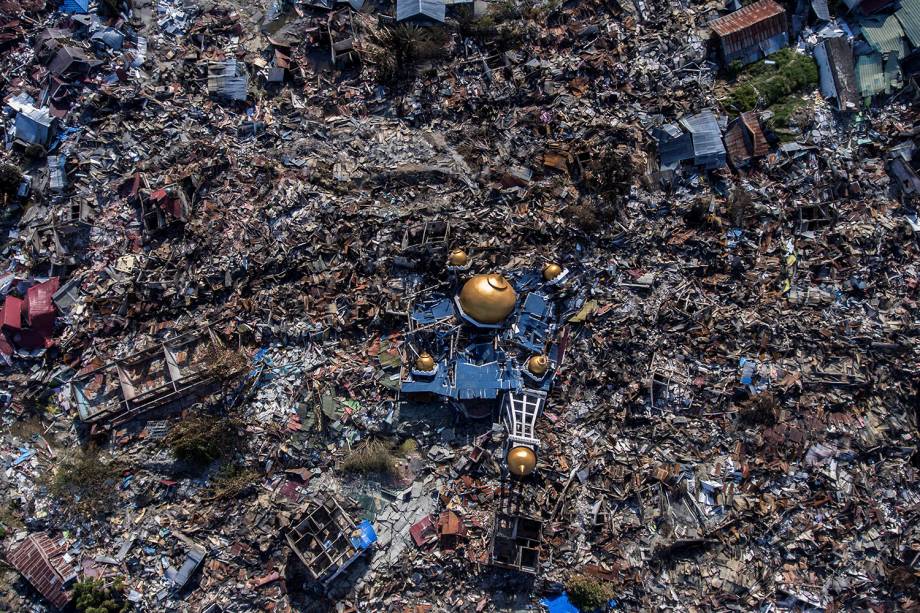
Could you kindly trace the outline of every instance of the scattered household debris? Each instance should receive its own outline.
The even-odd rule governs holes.
[[[0,161],[4,273],[0,274],[0,414],[2,579],[0,611],[64,609],[82,595],[119,593],[134,610],[408,611],[639,610],[913,610],[920,570],[917,342],[920,52],[920,1],[668,3],[306,0],[295,2],[13,0],[0,5],[5,145]]]

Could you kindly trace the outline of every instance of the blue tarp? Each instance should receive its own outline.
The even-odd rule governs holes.
[[[21,454],[13,461],[12,465],[17,466],[21,464],[36,454],[35,449],[21,448],[20,449]]]
[[[377,541],[377,536],[371,524],[368,520],[363,520],[358,527],[360,534],[351,538],[352,545],[357,548],[362,550],[366,550]]]
[[[569,600],[567,593],[563,592],[562,594],[553,598],[544,598],[539,602],[548,609],[549,613],[580,613],[579,609],[572,604]]]
[[[551,598],[542,598],[539,603],[548,609],[549,613],[595,613],[593,612],[583,612],[577,607],[571,603],[567,593],[564,592],[558,596]],[[607,602],[607,607],[618,608],[618,600],[612,599]]]

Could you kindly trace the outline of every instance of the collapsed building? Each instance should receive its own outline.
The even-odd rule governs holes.
[[[92,578],[138,610],[459,611],[555,610],[586,583],[609,596],[606,606],[633,609],[909,610],[916,605],[917,548],[916,337],[918,182],[916,0],[785,5],[718,6],[698,3],[265,2],[247,4],[136,0],[126,4],[16,0],[0,5],[6,91],[4,179],[0,421],[4,473],[0,533],[10,566],[0,570],[0,609],[15,611],[64,606]],[[761,83],[743,104],[726,99],[747,75],[771,75],[778,58],[738,68],[787,44],[795,58],[817,61],[817,81],[769,102]],[[194,425],[234,424],[202,467],[180,458],[175,443]],[[69,471],[85,460],[88,486]]]
[[[301,515],[286,537],[288,544],[303,564],[312,580],[326,584],[331,582],[349,567],[358,558],[372,547],[377,538],[372,526],[366,519],[358,525],[349,517],[336,500],[330,497],[325,497],[312,502],[301,511]]]
[[[206,327],[171,337],[144,350],[78,374],[69,384],[71,397],[81,419],[84,423],[109,427],[135,419],[156,410],[169,412],[186,406],[217,388],[221,381],[236,374],[239,365],[220,361],[221,351],[227,350],[217,326]]]

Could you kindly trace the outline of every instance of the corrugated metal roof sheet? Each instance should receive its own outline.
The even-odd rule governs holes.
[[[397,0],[396,15],[398,22],[416,17],[427,17],[436,21],[444,22],[446,14],[446,6],[442,0]]]
[[[208,92],[235,100],[245,100],[248,92],[248,74],[243,64],[232,59],[221,62],[209,62],[208,67]]]
[[[695,157],[700,158],[713,155],[724,155],[725,151],[721,136],[721,131],[717,120],[712,111],[707,109],[696,115],[683,118],[680,122],[691,135]]]
[[[49,127],[54,119],[50,114],[50,109],[46,107],[44,108],[37,108],[33,107],[22,110],[20,114],[26,116],[32,121],[45,127]]]
[[[17,111],[14,130],[16,138],[29,143],[45,145],[52,135],[50,129],[54,121],[49,108],[35,108],[31,103],[20,100],[11,100],[9,105]]]
[[[742,122],[751,135],[752,143],[751,152],[753,156],[758,157],[765,156],[769,151],[769,145],[762,130],[760,122],[757,116],[753,111],[743,113],[740,117]]]
[[[831,18],[828,5],[827,0],[812,0],[811,5],[814,12],[818,19],[825,21],[830,21]]]
[[[905,33],[896,17],[892,15],[873,17],[860,20],[861,33],[868,43],[881,54],[896,53],[899,58],[906,56],[908,51],[905,38]]]
[[[895,14],[909,40],[914,47],[920,47],[920,0],[902,0],[901,7]]]
[[[71,599],[71,593],[64,588],[65,584],[75,578],[74,570],[62,559],[67,550],[48,537],[47,533],[37,533],[30,536],[8,555],[9,561],[29,582],[44,597],[57,608],[63,608]]]
[[[684,160],[692,159],[693,155],[692,141],[690,135],[683,133],[677,125],[673,124],[667,124],[656,131],[655,136],[658,141],[658,149],[662,168],[665,170],[674,169]]]
[[[743,30],[772,17],[785,13],[784,9],[773,0],[761,0],[714,21],[711,25],[714,32],[721,37]]]
[[[856,69],[857,86],[862,97],[869,97],[885,90],[884,74],[881,55],[877,53],[869,55],[858,56],[856,63]]]
[[[819,63],[821,83],[821,91],[824,96],[837,99],[838,110],[854,109],[859,100],[853,63],[853,56],[852,49],[844,36],[824,40],[815,47],[815,59]]]
[[[858,56],[856,64],[856,82],[861,96],[868,97],[881,93],[889,93],[891,89],[900,79],[900,72],[896,56],[892,54],[885,62],[880,54],[874,53],[869,55]]]

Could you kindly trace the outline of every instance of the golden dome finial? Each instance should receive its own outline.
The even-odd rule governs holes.
[[[465,267],[469,262],[469,255],[462,249],[457,248],[451,251],[448,256],[448,266],[453,267]]]
[[[544,280],[551,281],[559,276],[563,272],[563,268],[558,264],[554,262],[550,262],[545,265],[542,272]]]
[[[465,314],[477,322],[490,325],[500,323],[513,311],[517,296],[515,290],[501,274],[480,274],[472,277],[464,285],[459,296],[459,302]]]
[[[542,377],[547,371],[549,367],[549,360],[546,355],[541,354],[532,356],[527,360],[527,367],[530,373],[538,377]]]
[[[436,362],[428,352],[422,352],[415,361],[415,370],[427,372],[435,371]]]
[[[522,446],[518,446],[511,449],[508,453],[506,458],[510,472],[519,477],[524,477],[532,473],[535,468],[537,460],[535,452],[530,448]]]

